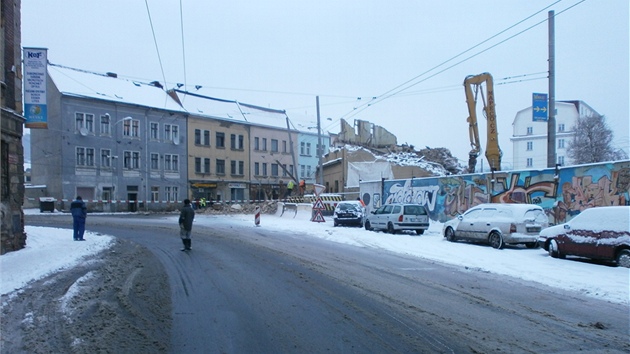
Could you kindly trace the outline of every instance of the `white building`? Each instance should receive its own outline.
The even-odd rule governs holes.
[[[542,169],[547,167],[547,121],[533,121],[533,107],[528,107],[518,112],[513,123],[513,134],[510,139],[513,145],[513,169]],[[556,101],[556,155],[557,163],[564,166],[573,164],[573,160],[567,156],[567,148],[569,143],[573,138],[575,134],[574,128],[577,122],[578,117],[591,117],[599,115],[596,111],[582,101]]]

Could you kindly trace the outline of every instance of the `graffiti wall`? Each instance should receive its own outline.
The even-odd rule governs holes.
[[[409,202],[425,205],[429,211],[433,220],[444,222],[476,205],[489,202],[496,203],[527,203],[539,205],[544,208],[549,218],[550,223],[555,224],[566,222],[586,208],[602,206],[630,205],[630,161],[575,166],[556,169],[516,171],[494,173],[462,175],[454,176],[361,182],[360,189],[362,198],[370,212],[383,204]]]

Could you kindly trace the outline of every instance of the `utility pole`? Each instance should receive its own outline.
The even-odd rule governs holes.
[[[556,162],[556,121],[555,114],[556,116],[555,103],[555,45],[554,10],[548,12],[548,20],[549,52],[548,56],[549,74],[549,98],[548,117],[547,128],[548,132],[547,139],[547,167],[550,168],[555,166]]]
[[[322,159],[323,151],[321,131],[320,111],[319,100],[319,96],[316,96],[317,119],[318,141],[318,146],[316,150],[318,155],[318,166],[319,170],[318,177],[319,175],[318,183],[323,186],[323,168]]]

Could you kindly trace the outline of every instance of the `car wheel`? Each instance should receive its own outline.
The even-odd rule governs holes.
[[[334,223],[334,227],[337,227],[338,225],[338,223],[335,219]]]
[[[548,252],[551,257],[556,258],[564,258],[564,257],[560,252],[557,241],[555,239],[551,239],[549,242],[548,248]]]
[[[392,234],[395,234],[396,232],[396,230],[394,228],[392,223],[390,221],[387,226],[387,231]]]
[[[489,242],[492,247],[496,249],[502,249],[504,245],[503,239],[501,235],[497,232],[492,232],[489,237]]]
[[[372,229],[371,225],[369,221],[366,221],[364,226],[366,230],[371,231]]]
[[[416,234],[421,235],[424,233],[424,229],[417,229],[415,230]]]
[[[454,230],[450,227],[448,227],[445,231],[445,237],[448,241],[452,242],[456,242],[457,241]]]
[[[619,251],[617,258],[617,265],[621,267],[623,267],[630,268],[630,250],[626,249]]]
[[[530,249],[538,248],[539,247],[538,242],[528,242],[530,243],[525,243],[526,247]]]

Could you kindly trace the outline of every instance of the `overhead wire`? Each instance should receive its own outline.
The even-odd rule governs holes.
[[[159,63],[164,82],[164,88],[167,89],[167,83],[164,71],[163,63],[162,62],[155,32],[154,26],[152,20],[150,11],[148,3],[148,0],[145,0],[145,3],[152,33]]]
[[[423,76],[448,63],[470,51],[491,40],[526,21],[553,6],[563,0],[558,0],[531,15],[501,31],[496,34],[449,59],[437,65],[407,81],[387,91],[368,103],[362,105],[343,115],[342,118],[351,117],[380,102],[421,83],[485,52],[543,23],[547,21],[547,19],[542,20],[511,36],[499,42],[449,66],[421,80],[414,83],[413,82]],[[587,0],[582,0],[554,15],[556,16],[578,5]]]

